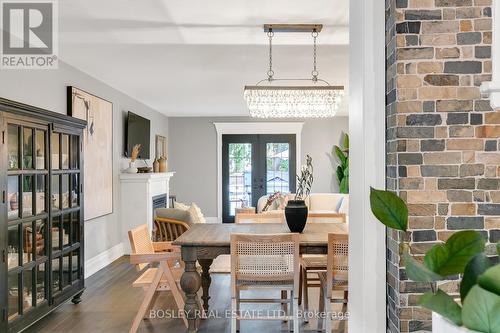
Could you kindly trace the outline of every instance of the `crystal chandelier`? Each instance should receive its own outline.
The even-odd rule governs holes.
[[[252,117],[265,118],[304,118],[306,117],[315,118],[334,117],[340,106],[344,93],[344,86],[332,86],[326,81],[318,78],[319,73],[317,69],[317,37],[322,28],[322,25],[314,24],[291,25],[285,24],[280,25],[264,25],[264,29],[267,33],[269,38],[269,69],[267,73],[268,78],[260,81],[255,85],[251,86],[245,86],[244,93],[244,97]],[[272,40],[275,31],[290,32],[312,32],[313,42],[313,69],[311,73],[312,79],[278,79],[274,78],[274,72],[272,68]],[[276,85],[275,81],[286,81],[290,82],[310,81],[309,85],[298,84],[296,85]]]

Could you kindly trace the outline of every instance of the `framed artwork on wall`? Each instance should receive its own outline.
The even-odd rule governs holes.
[[[85,157],[84,166],[84,204],[85,220],[89,220],[112,213],[113,208],[113,105],[111,102],[72,86],[67,86],[67,99],[68,115],[77,118],[82,119],[87,121],[87,126],[84,131],[83,140]]]
[[[160,135],[156,135],[155,140],[155,155],[156,159],[159,159],[160,157],[167,158],[167,142],[166,137]]]

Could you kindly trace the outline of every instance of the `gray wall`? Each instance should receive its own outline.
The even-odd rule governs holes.
[[[205,216],[212,217],[217,216],[217,153],[216,132],[213,122],[234,122],[257,121],[256,119],[241,117],[169,117],[169,137],[168,141],[169,149],[169,170],[176,171],[175,175],[171,180],[172,193],[177,195],[177,201],[189,203],[194,202],[198,204]],[[336,192],[338,187],[334,174],[334,169],[330,157],[333,145],[340,143],[341,132],[348,132],[348,117],[337,117],[329,119],[314,119],[306,120],[302,131],[301,144],[302,163],[305,163],[305,154],[311,154],[315,170],[315,176],[312,192]]]
[[[126,111],[132,111],[151,120],[151,152],[153,157],[154,147],[154,134],[168,135],[168,118],[143,104],[78,70],[60,61],[58,70],[4,70],[0,75],[0,96],[9,99],[66,114],[66,86],[72,85],[113,102],[113,213],[109,215],[85,222],[85,255],[87,260],[107,250],[121,242],[120,205],[120,188],[119,175],[121,170],[127,166],[127,160],[123,157],[124,143],[124,123]]]

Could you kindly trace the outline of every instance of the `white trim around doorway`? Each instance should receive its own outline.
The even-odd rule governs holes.
[[[301,162],[301,135],[304,122],[215,122],[214,125],[217,132],[217,218],[220,223],[222,220],[222,135],[227,134],[295,134],[296,138],[296,163],[298,167]]]
[[[350,200],[349,223],[349,332],[360,333],[386,333],[386,231],[384,226],[375,219],[371,212],[369,198],[369,186],[385,189],[385,11],[385,1],[358,0],[350,2],[349,17],[350,52],[349,61],[349,122],[350,144]]]

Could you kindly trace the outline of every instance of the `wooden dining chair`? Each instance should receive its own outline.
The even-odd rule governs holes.
[[[319,277],[321,285],[320,290],[320,305],[319,312],[326,312],[325,321],[325,332],[330,333],[332,328],[332,303],[342,304],[342,311],[345,312],[348,304],[348,235],[344,234],[336,234],[332,233],[328,235],[328,244],[327,267],[326,272],[319,273]],[[318,330],[322,330],[323,320],[318,319]]]
[[[235,333],[239,328],[239,321],[244,320],[256,319],[263,320],[284,320],[289,322],[293,321],[293,332],[299,332],[298,311],[299,265],[299,235],[291,232],[286,234],[263,235],[255,234],[231,234],[230,248],[231,252],[231,307],[232,311],[231,326],[231,332]],[[270,303],[289,304],[288,315],[251,318],[240,316],[240,303]],[[290,297],[286,299],[257,299],[241,298],[241,290],[279,290],[289,292]]]
[[[299,305],[302,305],[304,312],[308,312],[309,306],[309,288],[320,288],[320,281],[318,275],[318,273],[327,271],[327,255],[302,255],[300,259],[301,272],[300,276]],[[346,215],[337,213],[310,213],[307,218],[311,218],[309,223],[346,223]]]
[[[258,213],[237,213],[235,216],[235,223],[285,223],[285,216],[283,211],[276,211],[278,212]]]
[[[159,240],[164,241],[169,241],[169,242],[173,241],[189,229],[189,225],[185,222],[180,220],[158,217],[154,217],[154,224],[153,239],[157,241]]]
[[[133,287],[138,287],[143,288],[146,292],[144,299],[135,317],[129,332],[134,333],[136,332],[142,320],[153,307],[159,292],[167,291],[171,291],[173,296],[178,310],[183,312],[185,303],[180,286],[180,278],[184,270],[180,254],[179,248],[174,246],[169,242],[152,242],[150,236],[148,225],[142,225],[128,232],[131,248],[130,263],[135,265],[138,271],[144,271],[133,283]],[[187,319],[183,316],[184,323],[187,328]],[[155,263],[158,267],[151,267]],[[197,300],[200,306],[201,304],[199,298]]]

